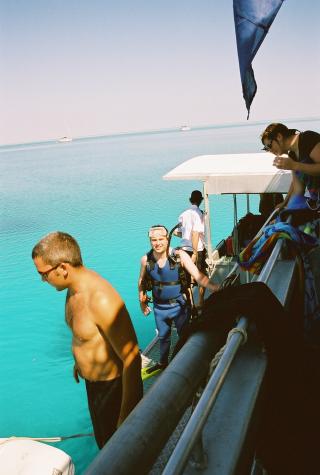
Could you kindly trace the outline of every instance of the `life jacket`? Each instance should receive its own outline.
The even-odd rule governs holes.
[[[147,259],[146,270],[142,285],[144,291],[152,291],[153,301],[157,303],[173,303],[178,301],[184,294],[189,303],[188,281],[183,266],[182,268],[180,257],[174,251],[168,255],[167,260],[163,268],[159,267],[151,249],[147,254]]]

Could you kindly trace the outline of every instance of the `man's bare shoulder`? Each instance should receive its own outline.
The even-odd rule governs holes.
[[[89,301],[91,306],[100,307],[104,307],[109,305],[113,302],[118,301],[123,303],[122,299],[119,294],[110,283],[106,282],[98,288],[94,289],[90,292]]]
[[[130,317],[124,302],[116,290],[107,282],[104,288],[97,289],[90,295],[90,309],[91,317],[95,324],[110,338],[111,333],[117,338],[120,337],[122,338],[126,335],[130,335],[132,334],[135,339],[135,336]]]
[[[104,319],[109,318],[114,318],[114,316],[124,304],[121,297],[117,291],[105,278],[93,271],[88,271],[85,291],[87,300],[92,316],[94,320],[99,319],[102,314]]]

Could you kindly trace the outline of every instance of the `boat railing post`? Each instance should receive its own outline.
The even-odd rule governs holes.
[[[250,213],[250,196],[247,192],[246,196],[247,210],[247,214]],[[250,271],[246,271],[246,283],[249,283],[251,280],[251,276],[249,272]],[[239,251],[240,253],[240,248]]]
[[[234,239],[233,237],[234,244],[234,251],[237,256],[239,253],[239,247],[238,230],[237,223],[238,225],[238,220],[237,203],[237,199],[236,194],[233,194],[234,212]]]
[[[204,207],[205,228],[205,232],[207,244],[207,250],[209,262],[209,268],[211,272],[211,270],[213,266],[212,261],[212,243],[211,232],[210,211],[210,205],[207,190],[207,184],[204,180],[203,185]]]

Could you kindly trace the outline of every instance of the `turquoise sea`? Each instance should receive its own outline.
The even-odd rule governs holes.
[[[259,135],[267,123],[199,128],[186,132],[177,130],[82,139],[63,144],[51,142],[0,147],[1,203],[1,229],[0,238],[1,260],[1,328],[0,437],[18,436],[41,437],[65,436],[92,432],[83,382],[77,385],[72,378],[73,362],[70,351],[70,333],[64,322],[64,293],[59,293],[41,281],[34,268],[31,258],[32,247],[42,236],[53,230],[66,231],[76,237],[81,247],[85,264],[105,276],[117,289],[125,300],[135,326],[141,349],[154,337],[154,317],[145,318],[140,313],[137,296],[137,281],[141,257],[148,249],[147,230],[151,225],[161,223],[170,228],[175,225],[180,212],[188,206],[188,198],[193,189],[202,188],[198,182],[170,182],[162,180],[162,176],[176,165],[196,155],[207,154],[255,152],[261,149]],[[212,236],[214,244],[229,234],[233,227],[232,196],[211,197]],[[92,437],[67,440],[56,445],[71,455],[76,466],[77,475],[81,475],[98,451]],[[302,129],[320,130],[320,120],[296,121],[290,125]],[[240,205],[240,216],[246,213],[244,198]],[[257,198],[252,209],[256,212]]]

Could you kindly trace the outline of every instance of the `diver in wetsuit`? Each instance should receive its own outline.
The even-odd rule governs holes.
[[[153,299],[153,307],[155,319],[160,341],[160,360],[156,369],[162,369],[167,366],[169,358],[171,327],[173,321],[180,336],[183,326],[188,322],[190,314],[190,305],[188,302],[186,294],[187,290],[187,280],[184,276],[184,269],[202,286],[215,291],[219,288],[217,285],[210,283],[208,277],[201,273],[192,261],[190,257],[186,252],[176,249],[172,251],[169,248],[168,231],[163,225],[157,225],[150,228],[148,235],[150,240],[151,250],[142,257],[140,274],[138,284],[140,306],[143,313],[146,316],[152,311],[148,305],[147,290],[151,290]]]

